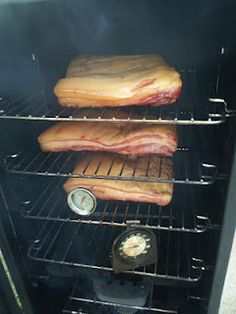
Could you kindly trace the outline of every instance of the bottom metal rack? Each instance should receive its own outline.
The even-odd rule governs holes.
[[[66,307],[63,311],[63,313],[80,314],[84,313],[88,314],[101,313],[105,314],[112,313],[159,313],[178,314],[177,306],[173,300],[175,298],[176,300],[176,295],[170,291],[166,288],[161,287],[162,292],[161,294],[165,293],[165,297],[168,301],[168,303],[160,300],[155,302],[153,299],[154,294],[157,298],[159,297],[158,288],[154,287],[151,291],[150,295],[145,305],[143,306],[128,305],[112,302],[108,302],[99,300],[95,295],[90,300],[89,298],[79,297],[76,289],[69,299],[69,301]]]
[[[106,277],[107,283],[104,285],[108,295],[104,296],[99,292],[99,295],[95,292],[91,283],[89,285],[87,280],[82,282],[78,281],[74,286],[73,290],[65,307],[62,313],[81,314],[88,314],[101,313],[105,314],[124,313],[148,313],[177,314],[184,306],[186,309],[191,308],[194,303],[196,314],[202,306],[200,297],[194,298],[194,302],[191,296],[190,290],[183,288],[160,286],[153,285],[153,281],[151,280],[141,283],[140,282],[128,281],[128,290],[126,285],[127,281],[123,281],[122,277],[116,280],[120,286],[124,290],[123,295],[132,294],[130,287],[135,286],[136,293],[129,297],[125,297],[126,301],[118,296],[116,300],[116,287],[112,286],[113,277]],[[108,287],[111,287],[115,290],[107,290]],[[142,291],[148,287],[147,293]],[[189,313],[187,309],[184,313]],[[140,297],[136,297],[138,293]],[[113,297],[108,296],[113,294]]]
[[[28,252],[28,256],[32,259],[45,262],[75,266],[95,270],[113,271],[111,264],[111,255],[112,243],[125,228],[112,228],[105,225],[71,224],[64,222],[56,222],[47,221],[44,225]],[[157,239],[157,260],[155,264],[134,270],[126,271],[126,273],[140,275],[150,278],[154,278],[158,284],[176,285],[183,286],[191,286],[195,284],[200,280],[204,267],[204,263],[200,257],[199,249],[197,240],[193,234],[164,231],[155,231]]]

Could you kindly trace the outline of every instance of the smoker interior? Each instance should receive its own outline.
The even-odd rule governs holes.
[[[118,311],[116,303],[104,304],[95,296],[91,287],[92,279],[101,276],[113,276],[110,256],[112,241],[119,233],[127,228],[127,220],[139,220],[157,234],[160,258],[154,269],[143,269],[117,276],[121,281],[128,278],[131,282],[146,277],[151,280],[152,288],[145,306],[136,309],[137,313],[163,312],[170,313],[206,313],[210,294],[224,212],[224,205],[233,151],[233,125],[222,103],[209,103],[209,96],[227,99],[229,109],[233,109],[234,95],[232,91],[235,60],[235,44],[232,40],[235,5],[233,1],[228,1],[227,5],[221,1],[176,2],[147,0],[133,1],[98,0],[80,1],[65,0],[61,1],[30,1],[19,3],[0,3],[1,70],[0,83],[0,130],[2,170],[2,190],[8,207],[3,211],[2,218],[8,233],[16,232],[16,238],[10,239],[20,250],[19,263],[23,265],[22,273],[35,313],[102,313],[129,312],[131,308],[121,307]],[[59,78],[63,77],[69,61],[76,54],[139,54],[157,52],[162,54],[169,63],[182,71],[185,92],[177,104],[163,109],[151,109],[150,112],[160,118],[158,123],[168,122],[177,125],[180,142],[179,149],[174,158],[175,173],[171,180],[175,183],[173,204],[165,207],[127,202],[99,202],[97,211],[90,218],[77,216],[71,212],[66,203],[66,196],[62,186],[70,174],[81,153],[50,155],[40,153],[37,143],[37,136],[46,128],[57,121],[73,120],[73,109],[64,110],[59,107],[52,92],[53,87]],[[107,120],[108,111],[81,111],[77,115],[78,120]],[[142,181],[161,181],[158,176],[153,177],[143,176]],[[141,123],[149,123],[143,108],[135,110],[146,118]],[[132,180],[135,178],[125,178],[121,175],[111,180]],[[133,108],[128,108],[129,117],[132,123]],[[14,225],[9,225],[9,216]],[[93,238],[97,234],[97,244]]]

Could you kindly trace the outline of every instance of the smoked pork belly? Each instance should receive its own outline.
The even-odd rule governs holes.
[[[150,155],[165,156],[172,156],[175,151],[176,152],[178,140],[175,126],[159,125],[144,125],[136,124],[89,122],[63,122],[54,125],[45,131],[38,137],[38,141],[42,150],[46,152],[79,151],[83,150],[90,151],[103,151],[117,153],[125,155],[144,156]]]
[[[138,105],[150,105],[157,106],[174,103],[181,93],[182,83],[180,76],[177,70],[167,64],[161,56],[157,54],[148,54],[144,55],[130,55],[108,56],[80,56],[74,59],[69,65],[65,78],[59,80],[54,89],[54,92],[57,97],[60,104],[64,106],[73,107],[108,107]]]

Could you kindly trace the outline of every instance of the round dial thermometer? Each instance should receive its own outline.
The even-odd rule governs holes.
[[[77,188],[69,192],[67,199],[68,206],[72,209],[71,210],[80,215],[89,215],[95,211],[96,207],[96,200],[94,196],[90,191],[83,188]]]
[[[147,254],[147,253],[151,246],[150,244],[151,240],[145,233],[138,232],[127,236],[128,237],[124,238],[120,245],[119,250],[119,255],[120,255],[125,258],[128,257],[132,257],[136,258],[138,256],[142,254]]]
[[[140,227],[135,228],[131,228],[121,233],[118,238],[117,237],[113,243],[112,250],[112,260],[113,268],[116,273],[137,268],[142,266],[146,266],[152,264],[156,262],[157,251],[156,242],[156,237],[154,233],[150,230]]]

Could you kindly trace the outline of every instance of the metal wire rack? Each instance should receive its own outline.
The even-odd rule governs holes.
[[[124,313],[128,313],[135,311],[136,314],[141,313],[163,313],[176,314],[179,312],[176,310],[174,310],[166,308],[153,308],[155,307],[150,308],[147,306],[140,307],[138,306],[128,306],[120,304],[118,304],[110,302],[106,302],[80,298],[79,297],[75,300],[73,299],[69,301],[65,309],[63,309],[63,313],[78,314],[86,314],[99,313],[108,314],[121,313],[121,312],[123,308]],[[132,309],[133,311],[131,312]]]
[[[167,287],[158,287],[151,284],[151,290],[146,302],[144,306],[130,305],[126,305],[119,303],[104,301],[99,300],[96,295],[93,291],[85,296],[83,292],[80,288],[78,284],[75,284],[74,288],[65,309],[64,308],[63,313],[79,314],[80,313],[99,313],[99,309],[103,313],[120,313],[119,308],[123,312],[127,311],[128,312],[132,309],[137,311],[134,313],[143,313],[144,310],[146,314],[147,313],[161,313],[178,314],[177,306],[178,303],[176,289]]]
[[[111,264],[111,252],[112,244],[115,239],[125,228],[112,228],[105,226],[82,224],[68,224],[65,222],[55,222],[47,221],[43,226],[35,240],[29,249],[28,254],[29,258],[39,261],[80,267],[94,270],[113,271]],[[204,262],[200,257],[199,248],[193,237],[188,233],[161,231],[156,231],[157,243],[157,260],[155,264],[126,272],[134,275],[138,275],[155,279],[160,284],[187,286],[196,284],[200,280],[204,266]]]
[[[115,176],[110,175],[114,163],[112,160],[106,174],[102,175],[97,175],[99,167],[94,170],[94,174],[86,174],[89,164],[93,162],[93,158],[89,159],[88,162],[84,168],[80,173],[73,174],[72,172],[75,167],[83,157],[86,152],[43,153],[37,146],[32,151],[23,151],[5,158],[5,167],[8,172],[20,174],[48,176],[67,177],[88,178],[114,180],[151,182],[165,182],[183,184],[209,185],[215,182],[217,175],[217,169],[214,164],[201,161],[200,156],[187,148],[179,149],[175,154],[173,158],[174,167],[172,176],[168,178],[163,178],[163,161],[165,157],[161,157],[160,166],[156,174],[150,170],[151,161],[153,157],[151,155],[148,159],[148,162],[145,162],[146,166],[141,177],[136,177],[136,169],[142,161],[142,157],[136,159],[132,173],[132,176],[125,175],[125,166],[128,159],[124,159],[123,165],[119,174]],[[114,153],[114,160],[116,155]]]
[[[52,92],[44,88],[40,91],[11,99],[2,95],[0,99],[0,119],[46,120],[51,121],[99,121],[139,123],[169,124],[190,125],[213,125],[223,123],[229,114],[226,102],[217,95],[217,75],[203,73],[190,69],[191,70],[181,71],[181,75],[183,82],[183,88],[181,96],[175,104],[167,106],[157,107],[150,107],[132,106],[125,109],[126,115],[122,114],[122,118],[120,115],[122,109],[118,108],[114,109],[100,108],[101,109],[89,108],[64,108],[60,106]]]
[[[102,225],[109,225],[117,227],[124,227],[128,225],[132,222],[132,225],[143,225],[151,229],[176,231],[185,232],[201,233],[212,227],[211,220],[205,215],[198,212],[195,206],[196,202],[191,186],[185,187],[180,186],[176,187],[171,205],[163,207],[154,204],[116,201],[97,201],[97,207],[94,213],[88,216],[80,216],[71,211],[67,204],[66,194],[62,187],[65,181],[54,178],[47,184],[43,188],[35,200],[27,200],[22,203],[22,208],[21,212],[24,217],[32,219],[79,223]],[[182,196],[180,201],[178,195]]]

